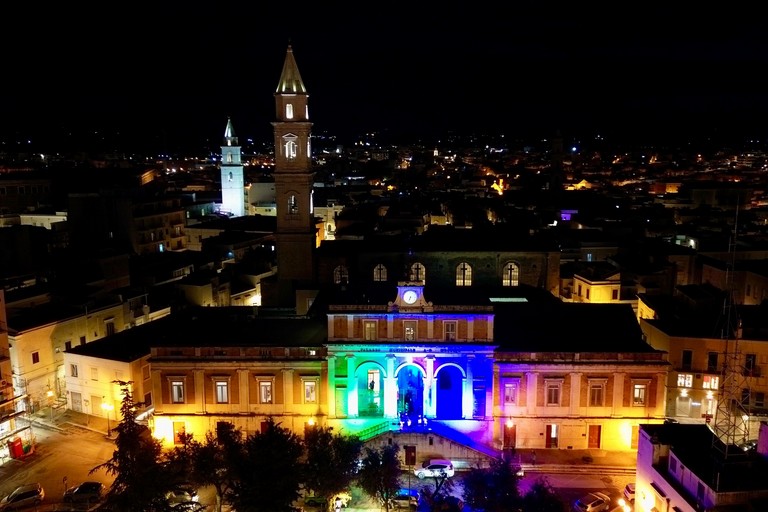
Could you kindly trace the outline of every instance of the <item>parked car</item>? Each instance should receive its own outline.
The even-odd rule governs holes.
[[[635,499],[635,483],[630,481],[625,487],[623,491],[624,499],[625,497],[626,502],[630,503],[634,503]]]
[[[610,497],[603,493],[599,492],[591,492],[575,501],[572,509],[576,512],[601,512],[609,510],[611,503]]]
[[[75,502],[80,503],[84,502],[91,503],[96,503],[101,499],[104,488],[104,486],[101,482],[95,481],[85,481],[78,485],[67,489],[64,494],[63,499],[64,502]]]
[[[414,509],[418,508],[420,500],[420,495],[418,490],[401,488],[392,499],[392,508],[403,509],[413,508]]]
[[[414,469],[415,474],[420,480],[428,477],[454,477],[454,468],[452,463],[450,460],[442,459],[432,459],[424,463],[423,462],[422,467]]]
[[[33,483],[20,486],[16,488],[9,494],[0,500],[0,511],[6,511],[22,509],[27,507],[38,506],[44,500],[45,494],[44,490],[40,483]]]
[[[171,507],[186,510],[196,510],[199,506],[199,497],[196,490],[194,488],[187,486],[180,486],[166,493],[166,500]]]

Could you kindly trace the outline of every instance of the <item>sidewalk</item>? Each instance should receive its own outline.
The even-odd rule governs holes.
[[[112,430],[118,424],[113,420],[108,420],[104,417],[95,416],[70,410],[57,410],[55,409],[51,412],[49,408],[45,408],[28,416],[29,420],[33,426],[60,432],[66,432],[67,428],[76,427],[107,435],[108,430]]]

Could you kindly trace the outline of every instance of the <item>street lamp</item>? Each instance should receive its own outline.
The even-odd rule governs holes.
[[[111,435],[110,420],[109,416],[110,412],[114,409],[114,405],[104,402],[102,402],[101,406],[103,410],[104,410],[106,414],[107,424],[107,434],[106,432],[107,437],[110,437]]]
[[[46,394],[48,401],[50,412],[50,420],[53,421],[53,401],[54,391],[49,388],[46,393]]]

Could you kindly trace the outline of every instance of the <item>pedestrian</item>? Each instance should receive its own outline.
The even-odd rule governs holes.
[[[536,454],[535,450],[532,450],[532,465],[535,465],[536,463]]]

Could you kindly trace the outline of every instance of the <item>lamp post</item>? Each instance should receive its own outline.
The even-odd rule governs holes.
[[[109,437],[111,436],[110,420],[109,416],[110,412],[114,409],[114,405],[104,402],[102,402],[101,406],[104,411],[105,411],[107,422],[107,431],[106,436]]]
[[[50,412],[50,420],[53,421],[53,401],[54,391],[49,388],[46,393],[47,398]]]

